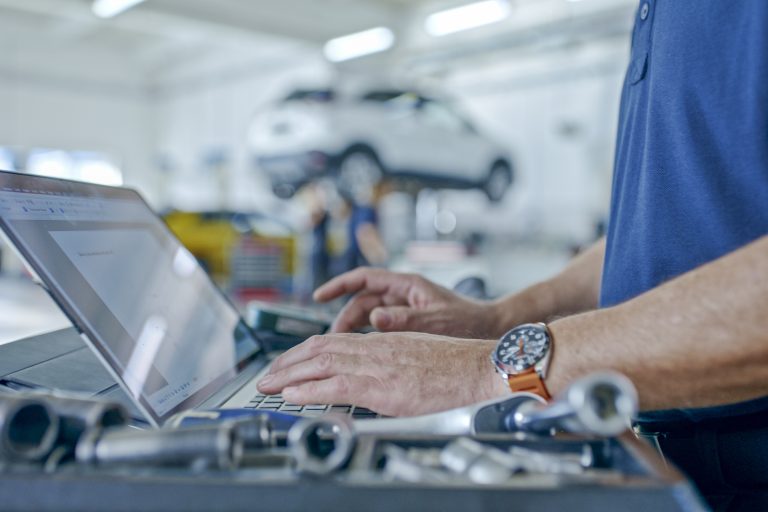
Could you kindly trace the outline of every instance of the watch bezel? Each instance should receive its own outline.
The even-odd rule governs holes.
[[[491,359],[497,371],[503,378],[507,379],[511,376],[523,374],[532,371],[536,371],[543,380],[546,376],[546,371],[552,349],[552,337],[545,323],[529,323],[517,326],[506,333],[502,336],[491,354]],[[499,350],[510,337],[516,337],[519,331],[532,328],[545,335],[546,345],[542,354],[535,360],[521,369],[505,363],[499,359],[498,354]]]

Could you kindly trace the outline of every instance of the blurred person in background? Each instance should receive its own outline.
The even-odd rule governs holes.
[[[378,205],[388,189],[386,183],[380,182],[374,185],[359,186],[346,190],[342,189],[341,194],[345,199],[349,211],[347,223],[347,246],[341,258],[341,271],[345,272],[363,266],[383,267],[388,262],[388,253],[379,231]]]
[[[324,284],[332,277],[362,266],[384,267],[388,259],[388,252],[379,232],[377,209],[381,199],[388,191],[388,185],[381,183],[363,189],[359,188],[351,190],[340,189],[333,180],[320,180],[308,184],[303,188],[298,196],[309,211],[310,225],[310,243],[309,266],[311,275],[309,279],[314,289]],[[335,250],[339,243],[333,233],[333,223],[344,222],[343,238],[344,250],[337,254]]]

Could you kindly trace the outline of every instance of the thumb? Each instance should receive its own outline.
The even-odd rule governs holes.
[[[378,307],[372,310],[369,319],[371,325],[376,329],[383,332],[388,331],[421,331],[425,321],[425,317],[427,313],[407,306],[393,306],[391,307]]]

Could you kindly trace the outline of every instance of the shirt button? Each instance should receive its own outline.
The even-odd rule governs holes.
[[[640,12],[640,17],[642,21],[646,20],[649,14],[650,8],[649,4],[647,2],[642,5]]]

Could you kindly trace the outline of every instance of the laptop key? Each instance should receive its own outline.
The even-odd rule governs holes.
[[[298,405],[284,405],[278,410],[288,412],[298,412],[302,410],[302,407]]]
[[[346,414],[350,412],[351,408],[350,406],[334,406],[330,407],[329,412]]]
[[[309,405],[305,405],[304,408],[306,410],[324,410],[328,408],[328,406],[327,405],[317,404],[311,404]]]
[[[274,410],[278,410],[280,408],[281,404],[277,403],[263,403],[258,406],[258,409]]]

